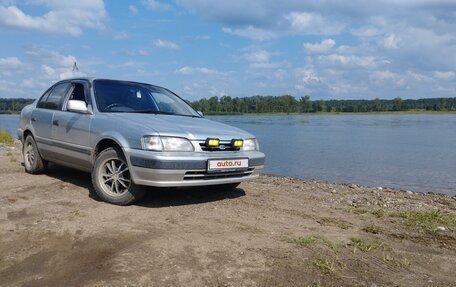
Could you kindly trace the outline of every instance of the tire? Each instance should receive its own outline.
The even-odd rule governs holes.
[[[117,148],[109,148],[104,150],[97,156],[91,176],[93,186],[97,195],[103,200],[110,203],[123,206],[131,204],[141,198],[144,193],[143,187],[134,184],[131,178],[127,161],[121,150]]]
[[[32,135],[28,135],[24,141],[23,146],[23,156],[25,171],[31,174],[39,174],[44,172],[47,167],[47,161],[43,160],[40,154],[37,145]]]

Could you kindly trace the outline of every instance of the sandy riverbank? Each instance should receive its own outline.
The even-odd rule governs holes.
[[[23,172],[19,147],[0,147],[0,286],[250,286],[454,286],[456,279],[456,200],[447,196],[407,193],[393,190],[310,182],[287,178],[264,176],[255,181],[242,184],[235,191],[223,192],[216,189],[153,190],[135,206],[122,207],[106,204],[93,197],[89,174],[54,166],[46,174],[33,176]]]

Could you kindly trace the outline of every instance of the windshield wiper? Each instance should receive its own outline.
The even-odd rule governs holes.
[[[175,115],[175,114],[168,112],[153,110],[134,110],[136,111],[131,111],[131,113],[142,113],[157,114],[174,115]]]
[[[199,118],[200,116],[193,115],[179,114],[168,112],[153,110],[139,110],[135,111],[131,111],[131,113],[142,113],[155,114],[172,115],[179,116],[192,117]]]

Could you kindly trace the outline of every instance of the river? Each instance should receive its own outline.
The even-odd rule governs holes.
[[[440,115],[407,115],[395,114],[351,115],[301,115],[279,116],[208,116],[208,118],[242,128],[257,136],[261,149],[268,156],[264,173],[339,183],[353,183],[377,187],[389,187],[422,192],[432,192],[456,195],[456,114]],[[7,129],[15,136],[18,123],[18,116],[0,115],[0,129]]]

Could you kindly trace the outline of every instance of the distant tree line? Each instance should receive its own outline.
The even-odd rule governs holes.
[[[305,113],[328,112],[386,112],[416,110],[439,111],[456,111],[456,98],[430,98],[414,100],[403,100],[399,97],[389,100],[376,99],[372,100],[311,100],[309,96],[304,96],[298,99],[289,95],[281,96],[267,96],[237,97],[233,98],[228,96],[205,98],[190,103],[195,109],[201,111],[206,114],[228,114],[261,113]]]
[[[189,102],[195,109],[201,111],[206,114],[233,114],[256,113],[305,113],[328,112],[378,112],[401,111],[416,110],[439,111],[456,111],[456,97],[452,98],[430,98],[414,100],[408,99],[403,101],[400,97],[390,100],[375,99],[371,100],[311,100],[309,96],[304,96],[298,99],[289,95],[281,96],[267,96],[237,97],[233,98],[228,96],[205,98],[193,102]],[[23,107],[33,102],[35,100],[20,98],[15,99],[9,98],[0,98],[0,114],[10,114],[19,113]]]
[[[33,103],[34,99],[16,98],[0,98],[0,114],[11,114],[20,113],[23,107],[29,104]]]

